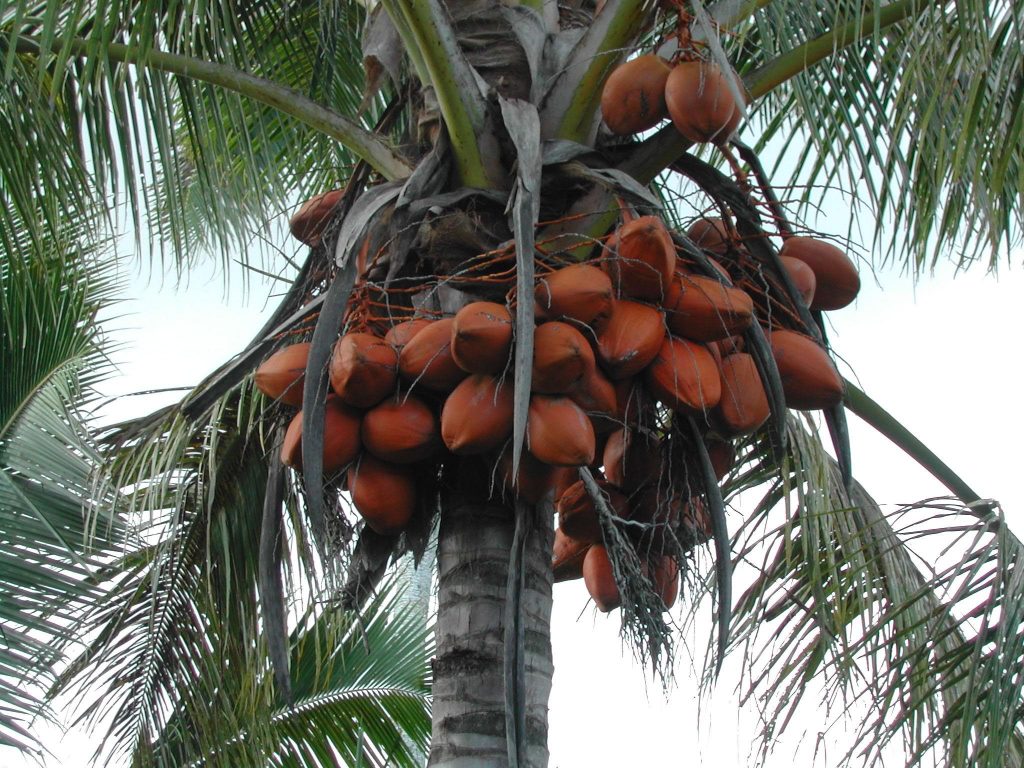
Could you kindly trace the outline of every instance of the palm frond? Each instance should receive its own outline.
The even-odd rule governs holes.
[[[0,393],[0,656],[0,743],[26,749],[37,747],[26,724],[44,710],[41,695],[70,636],[69,626],[76,609],[97,599],[100,593],[92,579],[109,548],[123,536],[123,529],[91,482],[100,456],[87,432],[81,408],[93,397],[92,386],[108,367],[99,330],[92,322],[96,314],[113,300],[112,265],[99,264],[87,244],[43,239],[44,231],[9,230],[16,248],[8,252],[0,245]],[[101,513],[88,522],[85,508],[93,506]]]
[[[789,178],[805,204],[818,202],[821,188],[841,186],[859,220],[875,233],[874,250],[882,262],[895,261],[920,272],[934,266],[940,252],[952,252],[961,268],[981,259],[994,269],[1024,233],[1024,152],[1024,49],[1020,45],[1024,5],[1010,0],[911,4],[911,17],[892,26],[872,29],[872,19],[889,4],[822,0],[813,3],[773,0],[735,30],[733,53],[749,72],[790,53],[798,53],[806,42],[844,25],[867,23],[869,34],[777,87],[756,105],[754,124],[761,129],[760,146],[788,136],[780,157],[792,148],[797,159]],[[906,235],[887,240],[892,223]],[[797,135],[805,145],[799,150],[792,142]]]
[[[225,64],[303,94],[343,114],[357,114],[362,92],[358,30],[364,13],[354,1],[328,7],[317,3],[249,3],[243,11],[231,4],[204,6],[159,3],[77,4],[17,1],[0,16],[0,35],[6,81],[23,71],[42,101],[55,100],[61,111],[49,119],[45,109],[24,110],[22,120],[59,119],[59,126],[78,143],[50,147],[51,163],[61,160],[69,165],[69,173],[88,182],[77,188],[95,190],[98,198],[127,204],[138,238],[150,238],[156,254],[173,253],[179,269],[188,268],[208,244],[217,246],[225,257],[249,259],[252,240],[311,190],[322,191],[345,177],[356,156],[333,140],[270,107],[181,76],[120,62],[103,47],[112,43],[128,44],[142,62],[149,50]],[[17,53],[19,44],[29,37],[38,44],[36,53]],[[37,184],[57,183],[43,173]]]
[[[1020,674],[1024,651],[1024,637],[1020,631],[1024,594],[1014,568],[1024,551],[998,515],[981,515],[949,500],[932,500],[886,516],[859,485],[852,500],[845,495],[837,468],[810,431],[796,424],[790,429],[791,462],[770,482],[760,503],[737,534],[734,546],[738,568],[754,575],[752,583],[738,601],[736,645],[745,648],[747,698],[758,698],[763,709],[762,759],[798,709],[817,678],[821,696],[834,721],[855,712],[862,718],[843,764],[881,765],[888,746],[899,741],[910,765],[925,757],[943,766],[1004,766],[1008,755],[1023,755],[1024,735],[1019,726],[1024,699],[1024,680]],[[748,490],[767,478],[755,470],[735,480],[733,491]]]

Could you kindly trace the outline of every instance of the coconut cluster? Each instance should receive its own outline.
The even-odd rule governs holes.
[[[738,127],[742,114],[734,94],[742,94],[742,85],[732,72],[726,73],[715,64],[699,60],[681,61],[674,65],[654,54],[646,54],[621,64],[610,75],[602,92],[601,109],[604,122],[612,133],[623,135],[635,134],[653,127],[669,117],[681,135],[691,142],[725,144]]]
[[[678,425],[692,416],[719,480],[730,470],[735,441],[758,431],[770,417],[769,400],[755,359],[745,350],[744,332],[759,319],[752,296],[731,281],[729,231],[719,219],[698,219],[686,234],[706,252],[713,277],[680,256],[671,233],[659,217],[627,215],[596,259],[564,265],[539,264],[533,296],[512,297],[509,304],[475,301],[449,317],[418,317],[394,324],[384,335],[350,329],[336,341],[330,363],[330,392],[326,401],[323,458],[325,474],[338,477],[368,527],[386,536],[403,531],[416,509],[418,476],[436,475],[436,466],[455,456],[480,456],[492,470],[495,493],[536,503],[550,493],[558,515],[552,566],[556,581],[581,578],[601,611],[620,605],[600,511],[578,470],[588,466],[596,479],[615,525],[622,523],[650,581],[667,609],[677,598],[681,554],[712,534],[701,482],[678,482],[694,465],[695,445]],[[789,408],[828,409],[842,400],[842,381],[824,347],[797,331],[765,326]],[[860,283],[851,261],[835,247],[813,238],[789,237],[782,250],[782,263],[808,306],[830,310],[851,301]],[[510,451],[514,406],[514,301],[533,301],[536,320],[525,447],[514,476]],[[255,385],[271,399],[299,408],[309,344],[296,344],[279,349],[256,371]],[[294,416],[284,437],[280,461],[301,472],[302,411]]]

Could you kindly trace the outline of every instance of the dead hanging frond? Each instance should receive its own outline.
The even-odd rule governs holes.
[[[746,702],[759,701],[764,726],[760,759],[765,760],[775,737],[787,727],[808,694],[815,691],[833,723],[854,713],[860,720],[843,763],[881,764],[887,746],[901,741],[912,764],[926,758],[944,766],[1001,766],[1018,763],[1024,737],[1019,726],[1024,699],[1024,681],[1019,660],[1024,658],[1024,588],[1016,568],[1024,550],[1005,525],[998,510],[982,515],[951,500],[928,500],[885,514],[859,484],[848,495],[838,467],[811,432],[793,421],[790,431],[791,452],[779,475],[750,471],[730,484],[733,493],[760,487],[765,494],[735,536],[733,547],[737,570],[754,578],[737,602],[735,648],[744,650]]]

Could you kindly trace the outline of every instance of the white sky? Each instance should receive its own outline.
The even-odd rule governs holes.
[[[911,279],[889,272],[878,274],[878,285],[866,274],[862,294],[855,306],[831,314],[831,342],[848,365],[845,372],[916,434],[982,495],[1000,500],[1012,527],[1024,531],[1016,438],[1024,432],[1024,417],[1016,402],[1020,386],[1019,344],[1011,334],[1019,321],[1024,281],[1019,271],[1006,271],[998,281],[979,270],[955,276],[946,268],[939,276],[922,279],[915,290]],[[754,717],[738,714],[731,697],[737,666],[728,665],[717,695],[698,726],[696,684],[684,652],[680,656],[677,685],[668,701],[619,641],[617,612],[605,617],[588,605],[582,581],[556,586],[552,634],[556,669],[551,704],[550,739],[552,768],[637,765],[747,766]],[[117,355],[122,371],[107,386],[110,395],[193,384],[241,348],[260,326],[265,309],[259,287],[247,303],[234,296],[224,303],[222,285],[195,280],[181,291],[132,281],[121,338],[131,345]],[[851,415],[855,473],[885,509],[945,492],[939,485]],[[65,736],[46,728],[53,756],[47,766],[85,767],[96,741],[77,729]],[[793,753],[801,735],[813,746],[819,723],[806,719],[797,721],[769,766],[812,766],[810,752]],[[133,399],[117,407],[136,414],[160,403]],[[0,749],[0,767],[34,764]],[[701,653],[706,637],[698,631],[688,640]],[[830,734],[825,741],[835,749],[840,739]],[[827,753],[816,765],[831,766]]]

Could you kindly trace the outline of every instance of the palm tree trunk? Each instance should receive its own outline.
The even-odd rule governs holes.
[[[480,472],[463,471],[456,485],[448,490],[443,501],[438,550],[439,596],[437,649],[433,667],[433,730],[429,765],[433,768],[508,767],[509,763],[506,733],[505,677],[505,628],[507,579],[515,529],[515,516],[511,507],[488,498],[486,483],[479,480]],[[525,575],[519,609],[525,637],[525,726],[518,764],[524,768],[543,768],[548,765],[547,734],[547,708],[553,670],[550,641],[552,520],[549,507],[541,504],[533,512],[533,525],[529,525],[522,567]]]

